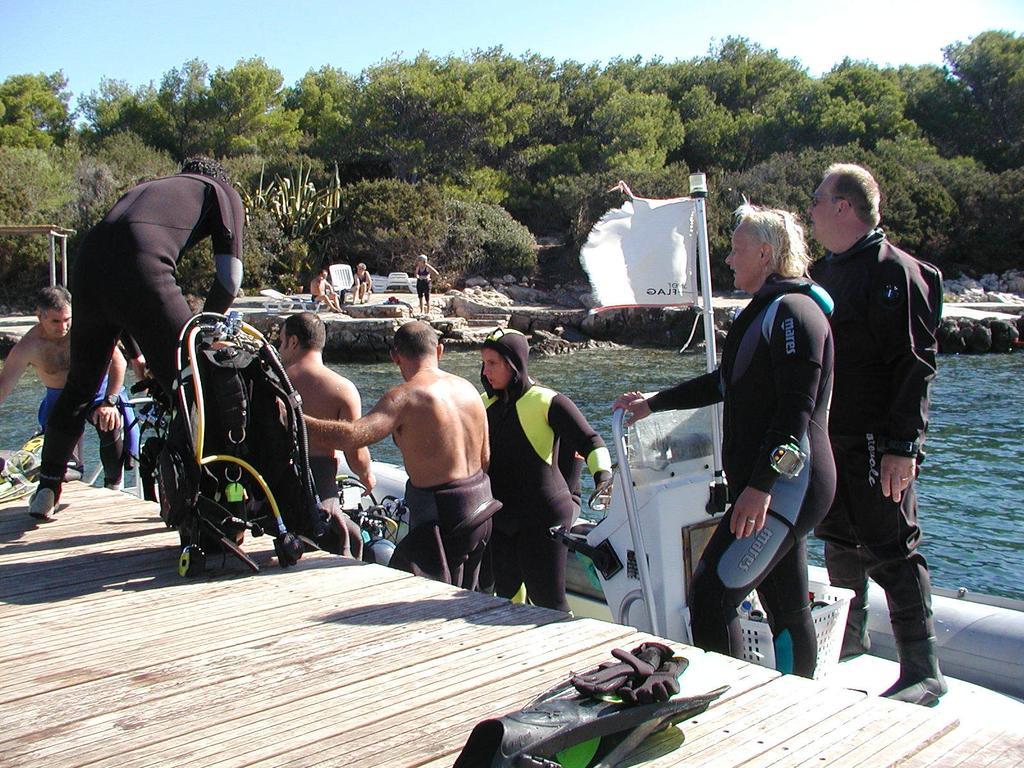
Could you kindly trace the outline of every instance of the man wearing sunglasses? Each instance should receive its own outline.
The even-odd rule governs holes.
[[[814,533],[825,541],[825,558],[832,584],[854,590],[842,651],[844,657],[864,652],[870,647],[867,629],[867,580],[869,576],[885,590],[900,663],[900,679],[882,695],[918,704],[931,705],[947,690],[936,659],[928,567],[918,548],[920,538],[914,482],[918,473],[927,423],[931,383],[936,373],[936,331],[941,315],[942,282],[938,270],[892,245],[879,227],[880,188],[868,171],[856,165],[838,164],[828,168],[808,208],[814,235],[828,253],[811,268],[811,275],[836,301],[831,320],[835,343],[834,390],[828,427],[837,469],[837,487],[834,505]]]

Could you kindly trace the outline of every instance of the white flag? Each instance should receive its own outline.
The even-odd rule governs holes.
[[[697,298],[696,272],[697,232],[697,207],[694,198],[648,199],[634,197],[624,203],[621,208],[609,210],[593,228],[580,254],[581,263],[589,276],[593,292],[600,308],[631,306],[669,306],[694,304]]]

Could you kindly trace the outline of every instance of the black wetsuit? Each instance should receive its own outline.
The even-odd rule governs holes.
[[[147,365],[168,394],[178,373],[175,360],[180,330],[193,314],[175,280],[175,267],[183,252],[207,236],[212,238],[214,254],[230,255],[237,260],[240,273],[244,210],[240,197],[229,184],[205,175],[180,174],[147,182],[130,189],[86,236],[74,265],[72,278],[74,322],[70,334],[70,366],[64,391],[56,403],[47,425],[39,485],[58,492],[63,466],[81,434],[86,413],[109,362],[114,345],[122,334],[131,335],[146,358]],[[224,313],[235,298],[215,279],[204,309]]]
[[[883,453],[918,457],[927,425],[931,383],[936,373],[936,329],[941,316],[941,275],[933,268],[889,244],[881,230],[875,230],[842,254],[829,254],[813,266],[812,275],[836,300],[832,322],[836,346],[835,390],[830,419],[830,433],[839,479],[835,503],[815,533],[826,542],[825,555],[831,583],[857,592],[851,607],[856,610],[865,606],[868,575],[886,591],[894,635],[898,642],[920,641],[933,635],[929,574],[924,557],[916,550],[920,539],[913,477],[899,504],[882,495],[878,473]]]
[[[338,460],[335,456],[309,455],[309,466],[320,503],[320,508],[326,511],[330,517],[330,524],[324,534],[317,540],[317,544],[327,551],[347,557],[358,559],[362,558],[363,544],[359,525],[343,511],[342,501],[337,481],[338,467]]]
[[[653,411],[700,407],[724,400],[723,437],[723,462],[733,503],[748,485],[772,494],[765,527],[753,536],[738,539],[729,531],[733,508],[729,509],[713,534],[698,565],[690,592],[690,615],[694,643],[702,648],[739,656],[743,648],[737,609],[744,597],[756,586],[776,639],[777,660],[792,658],[791,672],[810,677],[815,670],[817,650],[808,597],[806,536],[827,512],[835,489],[835,470],[827,433],[828,406],[832,385],[833,348],[828,321],[819,302],[828,303],[804,281],[782,279],[772,275],[736,319],[725,341],[720,369],[659,393],[648,400]],[[782,477],[769,461],[774,448],[790,443],[798,444],[807,457],[802,470],[792,479]]]
[[[493,497],[488,476],[481,470],[469,477],[428,488],[420,488],[407,481],[405,499],[410,515],[408,532],[396,548],[390,560],[391,567],[471,590],[476,590],[483,557],[492,528],[492,518],[502,505]]]
[[[417,294],[421,300],[425,300],[429,305],[431,289],[431,273],[429,268],[425,266],[417,269],[415,274],[416,278]]]
[[[489,427],[490,457],[489,473],[495,497],[504,505],[496,517],[489,550],[496,594],[511,599],[525,582],[528,599],[535,605],[569,612],[565,594],[566,547],[548,533],[553,526],[570,527],[579,509],[580,472],[583,460],[594,475],[610,472],[612,462],[603,441],[568,397],[531,382],[528,372],[528,345],[523,334],[507,333],[497,341],[484,343],[502,354],[516,374],[508,389],[485,397]]]

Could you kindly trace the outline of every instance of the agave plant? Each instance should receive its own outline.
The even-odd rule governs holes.
[[[300,163],[298,169],[286,176],[277,175],[267,184],[262,170],[257,188],[252,191],[244,190],[241,194],[247,210],[261,209],[270,212],[282,232],[288,237],[306,240],[330,225],[341,203],[341,184],[337,166],[335,166],[333,178],[328,186],[319,190],[310,179],[311,169]]]

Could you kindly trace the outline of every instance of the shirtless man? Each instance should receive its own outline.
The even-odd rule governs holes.
[[[488,427],[482,400],[471,382],[441,370],[438,365],[444,350],[432,328],[426,323],[415,321],[404,325],[396,332],[390,357],[398,367],[405,382],[387,391],[367,415],[355,421],[326,421],[307,417],[311,435],[345,451],[373,444],[391,435],[402,454],[408,478],[405,500],[410,512],[409,531],[392,556],[391,566],[468,589],[476,588],[481,561],[491,527],[490,518],[501,506],[493,499],[486,470],[489,458]]]
[[[8,397],[28,366],[33,367],[47,391],[39,409],[38,417],[40,428],[44,430],[52,408],[64,387],[70,364],[70,331],[72,318],[71,297],[65,287],[45,287],[37,294],[36,309],[37,323],[12,348],[0,373],[0,404]],[[111,359],[108,371],[96,393],[88,420],[94,424],[99,434],[101,459],[104,467],[104,486],[110,488],[121,488],[125,455],[122,427],[128,402],[121,397],[127,362],[118,352]],[[52,513],[39,518],[47,520],[52,519]]]
[[[341,309],[338,298],[329,279],[329,270],[324,268],[314,277],[310,284],[310,290],[313,300],[317,302],[322,303],[329,309],[336,312],[341,312]]]
[[[281,328],[279,340],[280,356],[290,380],[302,398],[303,413],[321,419],[353,421],[361,416],[360,394],[352,382],[327,368],[323,363],[322,352],[325,345],[326,333],[323,321],[313,313],[306,312],[288,317]],[[362,556],[362,541],[359,527],[341,508],[337,483],[338,461],[333,447],[321,438],[311,435],[309,449],[310,465],[318,495],[332,520],[331,528],[338,537],[337,548],[339,554],[357,559]],[[344,451],[349,468],[356,475],[369,493],[376,483],[371,470],[370,453],[366,447]]]

